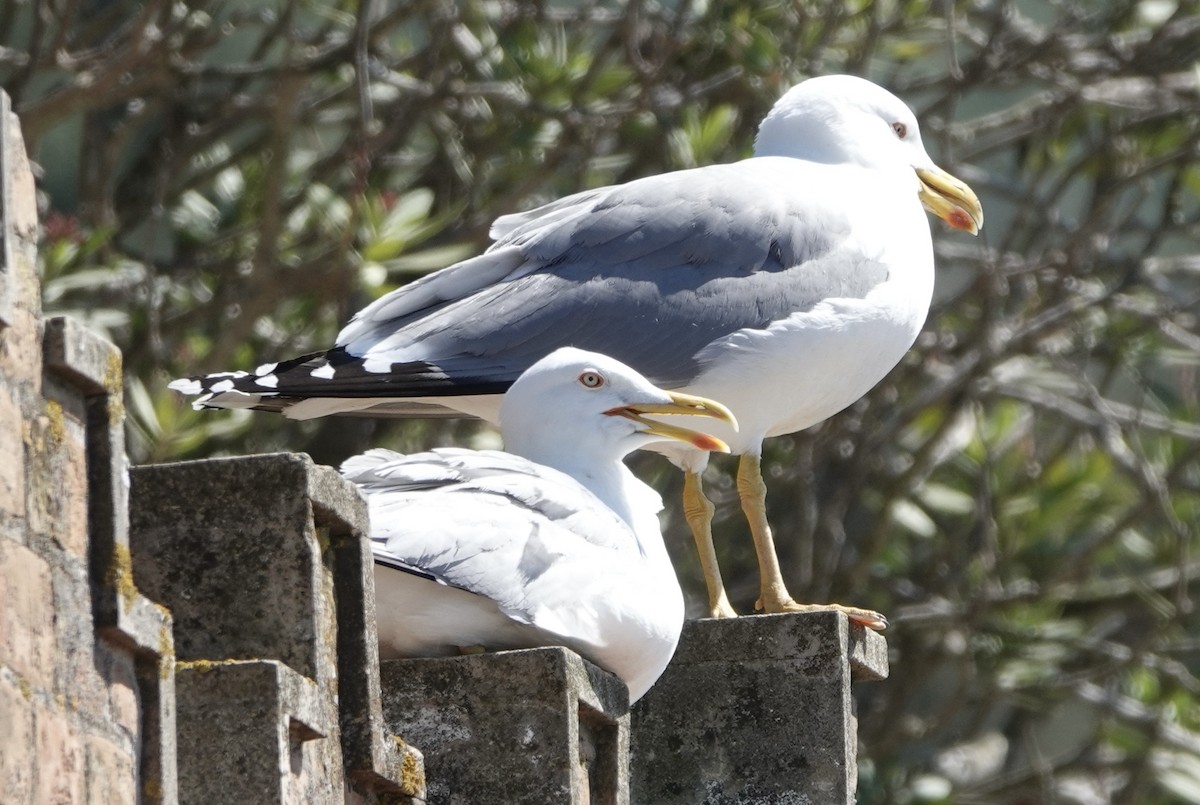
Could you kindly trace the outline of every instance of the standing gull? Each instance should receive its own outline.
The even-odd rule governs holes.
[[[617,360],[565,347],[536,363],[515,382],[502,401],[500,421],[507,452],[446,449],[406,456],[378,449],[345,461],[341,472],[363,490],[369,502],[381,656],[445,656],[469,647],[503,649],[563,644],[624,679],[634,702],[658,679],[674,652],[685,614],[682,594],[663,541],[657,516],[662,500],[626,468],[621,459],[635,449],[666,437],[701,450],[726,449],[712,436],[646,419],[647,414],[708,415],[733,424],[729,410],[709,400],[660,390]]]
[[[975,233],[984,220],[980,203],[969,187],[936,166],[923,148],[916,117],[900,99],[864,79],[828,75],[803,82],[782,96],[761,124],[753,157],[739,162],[674,172],[580,193],[528,212],[500,217],[491,228],[496,242],[483,254],[443,269],[382,297],[354,316],[331,350],[243,371],[175,381],[174,389],[198,396],[196,407],[260,408],[301,419],[337,413],[408,416],[471,415],[496,421],[500,395],[524,369],[558,346],[571,345],[611,355],[639,371],[658,386],[721,399],[742,423],[739,433],[715,423],[708,429],[741,455],[736,483],[758,555],[761,588],[758,605],[768,613],[826,608],[795,603],[784,586],[766,513],[760,462],[763,438],[804,430],[849,406],[882,379],[911,347],[927,315],[933,289],[933,250],[923,207],[956,228]],[[661,450],[685,470],[684,511],[698,546],[713,615],[733,615],[722,584],[711,539],[712,506],[700,486],[707,453],[672,444]],[[887,624],[881,615],[865,610],[835,606],[875,629]]]

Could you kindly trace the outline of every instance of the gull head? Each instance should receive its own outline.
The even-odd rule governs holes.
[[[699,416],[718,419],[737,426],[732,413],[723,404],[701,397],[662,390],[628,366],[607,356],[566,346],[541,359],[522,374],[504,396],[499,417],[506,450],[560,469],[563,464],[576,461],[617,461],[634,450],[656,441],[671,440],[680,441],[702,450],[728,452],[727,444],[707,434],[648,419],[647,415]]]
[[[894,170],[905,165],[917,174],[917,195],[927,211],[944,220],[951,227],[976,234],[983,224],[983,211],[977,196],[966,184],[937,166],[927,153],[921,139],[918,121],[910,108],[893,94],[866,79],[845,75],[831,75],[808,79],[789,90],[774,106],[761,125],[755,144],[755,156],[785,156],[834,165],[852,165],[875,170]]]

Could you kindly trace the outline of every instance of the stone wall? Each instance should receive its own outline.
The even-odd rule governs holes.
[[[169,614],[145,599],[130,585],[124,544],[123,465],[120,352],[63,320],[42,320],[35,266],[37,223],[33,180],[16,120],[0,94],[0,170],[3,250],[0,271],[0,790],[6,803],[151,803],[175,801],[173,751],[162,743],[165,733],[173,740],[171,702],[173,698],[172,633]]]

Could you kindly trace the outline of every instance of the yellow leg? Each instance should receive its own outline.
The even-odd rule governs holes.
[[[695,541],[708,593],[710,616],[716,618],[737,616],[727,597],[716,556],[711,529],[714,507],[710,500],[704,495],[700,473],[687,471],[685,475],[683,498],[683,511]]]
[[[873,629],[882,630],[888,625],[884,615],[868,610],[836,604],[800,604],[794,601],[786,589],[782,576],[769,523],[766,516],[766,487],[762,478],[760,456],[746,452],[740,460],[737,479],[737,486],[743,510],[748,521],[757,554],[760,574],[760,598],[755,607],[769,613],[837,610],[843,612],[851,619]]]

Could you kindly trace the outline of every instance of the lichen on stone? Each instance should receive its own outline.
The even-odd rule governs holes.
[[[104,374],[103,385],[107,392],[107,412],[110,425],[114,427],[120,426],[124,420],[122,352],[114,348],[109,351]]]
[[[65,438],[65,427],[64,412],[61,404],[53,400],[46,400],[44,409],[47,420],[46,432],[51,442],[55,445],[61,444]]]
[[[139,594],[133,579],[132,560],[127,546],[120,544],[114,544],[105,576],[105,581],[111,589],[115,590],[122,600],[126,608],[132,607]]]

